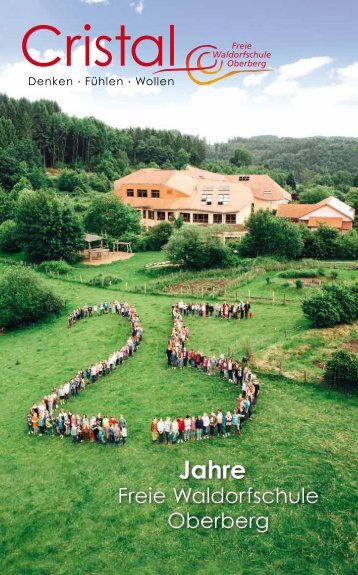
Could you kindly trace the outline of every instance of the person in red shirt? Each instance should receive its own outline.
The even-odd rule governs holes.
[[[178,425],[179,436],[178,443],[184,443],[184,439],[185,423],[183,418],[181,417],[180,417],[177,419]]]

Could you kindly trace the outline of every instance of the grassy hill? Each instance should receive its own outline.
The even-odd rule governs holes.
[[[349,574],[354,572],[353,548],[354,452],[356,397],[317,385],[309,379],[304,386],[277,376],[261,375],[262,393],[252,421],[247,423],[242,437],[166,447],[151,444],[150,421],[154,415],[194,414],[217,407],[232,409],[237,394],[229,384],[193,371],[167,370],[165,354],[166,343],[171,330],[170,306],[177,300],[177,296],[137,293],[134,286],[145,279],[144,264],[159,257],[155,254],[138,254],[131,259],[108,266],[123,279],[118,290],[94,288],[80,283],[76,277],[79,271],[88,278],[103,268],[76,266],[66,280],[46,278],[66,299],[66,311],[62,316],[30,327],[6,332],[0,336],[0,355],[2,412],[1,505],[1,539],[3,572],[9,575],[19,574],[90,575],[122,572],[151,574],[161,570],[176,575],[191,572],[253,574]],[[78,413],[124,413],[128,421],[129,437],[127,446],[74,445],[66,439],[27,436],[25,417],[30,405],[82,367],[105,356],[128,336],[128,323],[117,317],[102,317],[83,320],[70,331],[66,326],[67,312],[79,305],[123,298],[136,306],[145,330],[144,340],[137,354],[107,378],[87,390],[71,403]],[[224,506],[200,505],[177,506],[170,498],[164,505],[118,505],[118,487],[127,487],[134,490],[168,490],[172,487],[184,487],[178,476],[187,457],[194,465],[211,459],[220,464],[243,464],[248,476],[241,482],[200,481],[188,480],[184,485],[198,489],[208,487],[244,490],[251,486],[260,491],[278,488],[296,491],[303,487],[319,492],[319,503],[313,506],[261,505]],[[314,335],[297,302],[289,306],[253,303],[254,318],[245,322],[227,322],[218,318],[190,318],[191,344],[205,352],[234,350],[241,358],[249,340],[256,349],[256,355],[268,358],[272,344],[280,347],[292,355],[292,347],[285,348],[287,331],[295,333],[297,342]],[[171,530],[166,517],[177,508],[200,516],[217,514],[222,511],[235,515],[269,515],[269,532],[262,534],[247,530]],[[7,267],[0,263],[0,275]],[[122,291],[126,283],[131,292]]]

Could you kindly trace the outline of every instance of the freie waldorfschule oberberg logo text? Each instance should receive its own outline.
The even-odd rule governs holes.
[[[187,53],[184,64],[179,67],[176,62],[175,45],[175,37],[176,33],[174,24],[169,26],[168,34],[155,36],[147,34],[133,38],[127,31],[125,25],[120,25],[118,35],[110,36],[103,34],[94,38],[90,36],[91,24],[84,24],[85,33],[72,36],[66,35],[57,27],[47,24],[39,24],[27,30],[22,39],[22,50],[25,57],[32,65],[40,67],[50,67],[60,63],[71,66],[73,51],[80,43],[84,46],[84,66],[92,66],[105,67],[113,64],[124,68],[131,62],[141,67],[154,68],[153,74],[181,72],[187,74],[192,81],[199,85],[209,85],[239,73],[259,73],[271,71],[268,65],[271,55],[269,51],[258,52],[250,42],[233,41],[228,50],[222,50],[213,44],[204,44],[194,47]],[[36,59],[35,53],[31,49],[31,43],[39,34],[47,34],[51,46],[51,36],[64,36],[63,56],[57,55],[47,61]],[[139,53],[139,47],[141,55],[146,48],[150,50],[152,60],[145,60]],[[91,54],[93,42],[97,53],[95,59]],[[101,58],[97,56],[99,51]]]

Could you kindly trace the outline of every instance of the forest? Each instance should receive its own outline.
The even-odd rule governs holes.
[[[0,94],[0,184],[6,189],[15,184],[11,178],[14,161],[26,162],[27,168],[42,167],[46,168],[65,167],[105,173],[110,180],[142,165],[158,166],[167,169],[184,167],[188,163],[217,171],[270,171],[277,181],[291,174],[297,184],[306,185],[313,183],[318,185],[333,186],[344,192],[358,185],[358,138],[319,137],[311,138],[281,138],[274,136],[260,136],[246,139],[238,137],[228,141],[211,145],[198,136],[183,134],[176,130],[159,130],[135,127],[120,129],[111,127],[93,117],[80,119],[63,113],[56,102],[45,100],[31,102],[24,98],[16,100]],[[246,161],[235,161],[234,155],[237,149],[246,151]],[[4,179],[3,172],[7,162],[9,174]]]

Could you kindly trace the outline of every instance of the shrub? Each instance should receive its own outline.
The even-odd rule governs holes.
[[[295,281],[295,285],[297,289],[302,289],[304,286],[304,284],[302,280],[298,279]]]
[[[291,270],[286,270],[281,272],[277,274],[279,276],[277,277],[288,278],[299,278],[303,277],[304,278],[317,277],[322,274],[319,274],[318,270],[310,269],[289,269]]]
[[[110,188],[110,182],[108,178],[107,178],[105,174],[101,173],[102,174],[97,174],[89,175],[88,178],[88,183],[89,185],[92,189],[102,193],[106,193],[109,192]]]
[[[73,170],[63,169],[57,179],[56,183],[57,183],[58,190],[66,192],[73,192],[77,188],[87,189],[87,184],[85,174]]]
[[[269,285],[271,281],[270,277],[268,276],[267,275],[266,280],[267,285]]]
[[[40,263],[39,270],[48,273],[53,273],[60,274],[60,275],[69,273],[71,271],[71,267],[68,263],[63,260],[49,260],[51,261],[46,261],[41,264]]]
[[[302,302],[302,307],[304,315],[310,319],[315,327],[331,327],[336,324],[341,323],[352,323],[358,316],[358,288],[356,284],[350,286],[344,285],[325,285],[322,289],[317,291]]]
[[[147,233],[147,248],[150,250],[160,250],[169,240],[173,232],[174,227],[169,221],[164,221],[150,228]]]
[[[338,252],[337,257],[341,259],[350,260],[358,260],[358,234],[357,230],[353,229],[341,236],[338,241]]]
[[[115,275],[109,275],[105,276],[102,274],[98,274],[94,276],[87,282],[91,285],[96,286],[108,286],[115,285],[123,281],[122,280],[122,279]]]
[[[124,234],[131,233],[140,233],[141,229],[140,224],[140,215],[138,210],[130,206],[125,204],[117,197],[113,194],[106,194],[93,199],[84,216],[84,224],[87,231],[102,235],[106,233],[111,236],[123,240]]]
[[[330,278],[335,281],[336,281],[336,278],[337,280],[339,274],[338,273],[336,270],[332,270],[330,274]]]
[[[355,353],[350,353],[346,350],[340,350],[332,355],[331,359],[327,363],[324,378],[325,381],[337,385],[344,386],[357,385],[358,379],[358,355]]]
[[[296,225],[282,218],[277,218],[267,210],[260,209],[256,212],[251,214],[246,222],[248,233],[242,239],[239,245],[239,251],[242,256],[247,257],[256,257],[262,255],[274,255],[289,259],[295,259],[301,255],[304,244],[300,230]]]
[[[234,264],[234,256],[229,249],[222,244],[219,238],[195,227],[188,226],[174,232],[165,247],[169,260],[173,263],[183,263],[188,269],[195,270],[225,267]]]
[[[11,253],[14,252],[18,252],[21,248],[21,244],[19,236],[18,228],[15,221],[11,220],[8,220],[3,222],[0,226],[0,250]]]
[[[50,289],[38,276],[34,271],[23,266],[16,266],[5,273],[0,281],[0,327],[7,327],[38,321],[49,314],[60,312],[63,307],[63,300]]]

